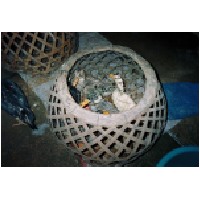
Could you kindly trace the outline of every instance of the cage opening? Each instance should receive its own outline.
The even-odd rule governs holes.
[[[42,39],[46,38],[45,37],[45,33],[41,32],[38,32],[37,37],[41,38]]]
[[[81,149],[85,148],[85,144],[84,143],[81,139],[77,139],[76,141],[75,139],[75,143],[79,149]]]
[[[15,41],[17,45],[19,45],[21,41],[21,39],[17,37],[16,37],[14,41]]]
[[[41,60],[42,63],[46,63],[49,62],[49,58],[47,57],[43,58]]]
[[[29,61],[28,64],[32,66],[36,65],[36,62],[33,60]]]
[[[159,118],[160,116],[160,111],[158,109],[156,112],[156,118]]]
[[[90,149],[87,148],[82,151],[83,155],[87,156],[88,157],[89,157],[93,154],[88,150]]]
[[[52,120],[53,124],[53,128],[56,128],[57,126],[57,120],[55,119]]]
[[[91,145],[91,147],[96,154],[99,150],[101,148],[99,147],[101,146],[97,143],[93,145]]]
[[[25,42],[24,41],[22,48],[23,49],[26,51],[29,51],[29,47],[30,48],[28,44]]]
[[[86,143],[90,143],[90,135],[86,135],[85,138],[85,140],[88,142]]]
[[[99,155],[99,158],[102,159],[106,156],[107,153],[104,151],[103,153]]]
[[[8,32],[7,34],[10,38],[11,36],[12,38],[13,34],[12,32]]]
[[[152,133],[151,143],[152,142],[154,141],[157,134],[156,133]]]
[[[147,127],[148,128],[152,128],[153,121],[152,120],[148,120]]]
[[[33,37],[31,35],[27,35],[26,40],[31,43],[33,41]]]
[[[71,141],[68,143],[66,143],[66,146],[70,148],[75,148],[75,144]]]
[[[51,43],[53,43],[54,40],[52,36],[50,35],[49,34],[46,38],[46,42]]]
[[[164,101],[162,97],[160,100],[161,107],[162,106],[164,105]]]
[[[63,130],[61,130],[61,135],[66,138],[65,139],[67,138],[67,130],[65,129]]]
[[[112,131],[109,133],[112,137],[115,136],[116,132],[115,131]]]
[[[128,128],[124,129],[124,132],[129,133],[132,131],[132,128],[126,127]]]
[[[140,121],[138,125],[139,127],[143,127],[144,125],[144,120],[140,120]]]
[[[64,51],[65,53],[68,52],[69,48],[67,45],[65,46],[64,47]]]
[[[140,144],[136,150],[136,152],[139,152],[144,149],[145,145],[141,144]]]
[[[61,38],[62,37],[62,33],[61,32],[57,32],[57,37]]]
[[[56,132],[56,135],[59,140],[61,140],[62,139],[60,133],[61,132]]]
[[[48,106],[48,115],[50,115],[50,106]]]
[[[160,128],[160,121],[158,120],[155,121],[154,129],[156,129]]]
[[[131,123],[131,124],[135,124],[136,122],[136,120],[132,120]]]
[[[133,149],[134,147],[135,142],[132,140],[131,140],[127,143],[127,147]]]
[[[4,36],[3,39],[3,40],[7,45],[9,41],[9,39],[8,38]]]
[[[66,124],[68,125],[72,124],[71,119],[70,118],[66,118]]]
[[[124,148],[122,152],[120,152],[119,157],[120,158],[126,157],[130,155],[130,153],[127,153],[125,149]]]
[[[164,117],[164,109],[161,109],[161,117]]]
[[[101,128],[105,131],[107,131],[108,128],[107,127],[103,127]]]
[[[164,119],[163,121],[162,119],[160,122],[161,124],[162,129],[163,128],[165,123]]]
[[[42,47],[42,43],[40,41],[36,40],[34,44],[34,46],[38,48],[40,51]]]
[[[53,99],[53,103],[56,103],[56,96],[54,96]]]
[[[153,112],[151,112],[153,111],[149,112],[149,117],[152,118],[153,116]]]
[[[61,47],[62,44],[60,40],[58,38],[56,41],[56,47]]]
[[[32,55],[34,58],[39,56],[39,54],[38,50],[33,49],[32,54]]]
[[[115,146],[111,148],[110,147],[110,151],[115,154],[116,152],[117,154],[118,150]]]
[[[144,132],[143,138],[141,139],[146,140],[150,134],[149,132]]]
[[[134,133],[133,131],[133,136],[139,138],[140,138],[141,131],[136,129]]]
[[[108,141],[108,137],[106,136],[104,136],[102,140],[101,140],[104,145],[106,145]]]
[[[52,107],[52,115],[56,115],[56,112],[54,107]]]
[[[59,107],[57,107],[57,115],[60,115],[61,113],[61,108]]]
[[[120,125],[116,126],[116,128],[120,129],[124,126],[123,125]]]
[[[124,143],[124,138],[121,134],[118,138],[118,139],[120,143]]]
[[[61,57],[60,53],[55,53],[54,55],[53,53],[53,58],[57,58]]]
[[[27,54],[22,50],[20,50],[19,55],[20,58],[23,59],[27,58]]]
[[[82,126],[84,125],[79,125],[78,128],[80,132],[85,132],[87,130]]]
[[[44,53],[50,53],[52,51],[52,47],[50,47],[46,45],[45,44]]]
[[[70,128],[70,130],[71,136],[75,136],[79,134],[78,133],[75,129],[76,128]]]
[[[63,119],[58,119],[58,123],[60,124],[60,127],[65,127],[65,124]]]
[[[78,123],[78,118],[74,118],[74,122],[77,123]]]
[[[95,126],[91,124],[86,124],[87,127],[91,129],[92,128]]]

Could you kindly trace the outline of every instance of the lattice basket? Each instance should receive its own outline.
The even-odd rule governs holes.
[[[3,65],[6,70],[18,72],[20,71],[25,73],[36,74],[46,74],[56,69],[62,64],[64,60],[72,54],[77,51],[78,45],[78,35],[75,33],[66,33],[57,32],[55,33],[51,32],[47,33],[43,32],[34,33],[26,32],[5,32],[1,34],[1,47],[2,59]]]
[[[59,76],[50,90],[50,94],[48,112],[49,121],[53,131],[59,140],[74,152],[82,156],[84,160],[97,165],[111,165],[112,163],[123,162],[131,159],[135,159],[149,149],[155,142],[165,127],[166,119],[166,100],[162,89],[154,71],[149,63],[139,55],[130,49],[119,46],[114,46],[110,47],[99,47],[92,50],[79,52],[71,56],[69,60],[64,64]],[[120,107],[118,103],[125,103],[119,99],[116,100],[108,96],[113,95],[115,91],[120,91],[112,81],[100,91],[101,84],[106,82],[107,79],[112,79],[114,75],[119,75],[123,81],[123,88],[120,95],[124,96],[132,102],[131,106]],[[90,99],[90,104],[95,98],[95,90],[98,90],[98,95],[102,95],[105,100],[113,99],[112,105],[116,105],[116,107],[108,112],[108,108],[97,110],[92,109],[93,104],[83,108],[84,98]],[[80,92],[75,96],[71,89],[76,85],[77,77],[77,73],[79,76],[79,82],[84,76],[85,84],[76,86]]]

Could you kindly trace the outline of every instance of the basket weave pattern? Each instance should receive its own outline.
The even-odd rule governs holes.
[[[91,51],[81,52],[73,55],[64,65],[63,71],[57,79],[50,91],[48,114],[49,121],[53,130],[59,141],[64,142],[65,146],[92,163],[103,164],[107,165],[116,162],[124,161],[135,157],[136,158],[147,150],[156,140],[160,135],[165,126],[166,118],[166,103],[163,91],[156,77],[155,73],[147,61],[131,50],[123,47],[115,46],[109,47],[97,48]],[[67,75],[77,60],[85,55],[107,50],[114,51],[129,55],[133,60],[139,64],[144,72],[146,83],[145,91],[143,97],[137,105],[137,106],[128,111],[121,112],[118,114],[104,115],[85,110],[75,103],[69,92],[66,82]]]
[[[74,33],[59,33],[61,32],[53,33],[46,33],[42,32],[36,33],[25,32],[13,33],[6,33],[1,33],[1,38],[2,60],[6,69],[12,71],[22,71],[26,73],[37,74],[46,74],[60,66],[63,61],[76,51],[77,39]]]

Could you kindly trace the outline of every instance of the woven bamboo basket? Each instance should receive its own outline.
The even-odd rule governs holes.
[[[71,56],[69,60],[63,65],[59,76],[50,90],[50,94],[48,112],[48,116],[51,127],[58,139],[74,152],[82,156],[84,160],[94,164],[103,165],[109,165],[113,163],[122,162],[132,159],[135,159],[149,149],[155,142],[165,127],[166,119],[166,100],[162,89],[154,71],[149,63],[139,55],[127,47],[116,46],[110,47],[98,47],[88,51],[79,52]],[[127,85],[126,94],[129,94],[136,104],[133,108],[115,113],[107,114],[107,115],[84,109],[74,99],[69,90],[69,80],[73,80],[73,75],[76,70],[84,70],[87,76],[92,77],[94,69],[98,71],[97,75],[101,81],[108,71],[109,67],[113,73],[119,73]],[[127,87],[131,84],[131,89]]]
[[[56,69],[62,64],[64,60],[72,54],[77,51],[78,43],[78,37],[76,33],[63,33],[59,32],[55,33],[50,33],[40,32],[36,33],[32,32],[33,33],[27,32],[5,32],[1,34],[1,47],[2,59],[3,67],[7,70],[17,72],[21,72],[33,74],[46,74]]]

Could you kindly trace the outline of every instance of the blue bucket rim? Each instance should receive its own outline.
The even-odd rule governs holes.
[[[178,155],[183,154],[181,153],[192,152],[199,152],[199,147],[197,146],[188,146],[186,147],[181,147],[174,149],[166,154],[167,155],[164,155],[162,159],[157,163],[156,167],[165,167],[166,164],[172,159]]]

